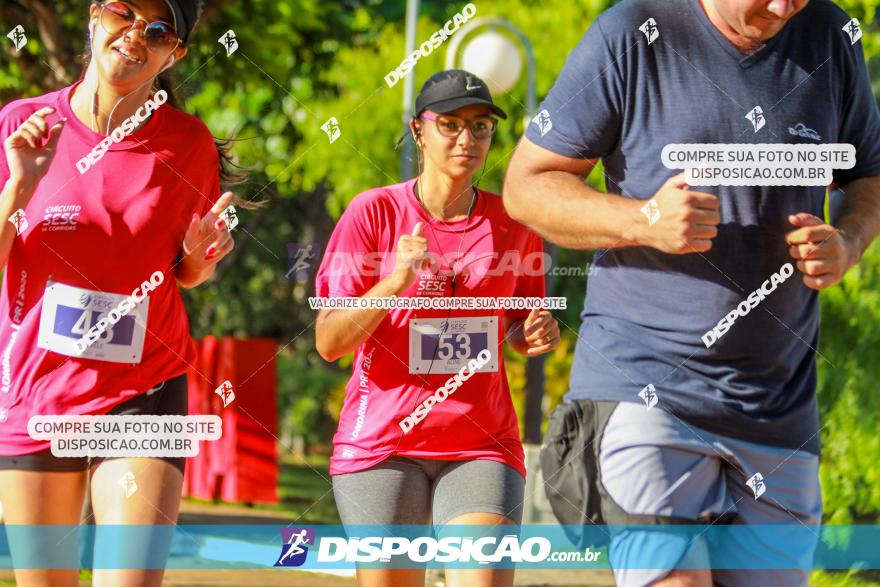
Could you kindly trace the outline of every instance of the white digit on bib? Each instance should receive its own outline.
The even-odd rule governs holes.
[[[87,310],[82,313],[82,314],[71,329],[71,332],[81,336],[86,334],[91,323],[92,312]]]
[[[454,349],[452,345],[449,341],[453,336],[446,334],[441,334],[439,337],[439,349],[438,353],[437,358],[444,361],[452,357]]]
[[[457,353],[458,358],[470,358],[470,337],[465,334],[459,334],[456,336],[456,340],[460,345],[460,351],[461,352]]]

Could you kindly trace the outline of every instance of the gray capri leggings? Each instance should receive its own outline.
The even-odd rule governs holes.
[[[524,479],[516,470],[502,463],[489,460],[450,461],[392,456],[381,463],[364,471],[333,476],[333,489],[336,503],[343,525],[392,524],[430,524],[441,526],[460,515],[468,513],[491,513],[505,516],[517,524],[521,524],[524,493]]]

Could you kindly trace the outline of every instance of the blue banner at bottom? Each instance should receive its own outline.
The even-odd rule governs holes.
[[[880,569],[880,525],[739,525],[581,526],[537,525],[509,526],[433,526],[227,525],[101,526],[6,526],[0,536],[0,569],[134,569],[155,568],[178,569],[266,569],[351,570],[357,568],[489,568],[556,569],[709,569],[811,570]]]

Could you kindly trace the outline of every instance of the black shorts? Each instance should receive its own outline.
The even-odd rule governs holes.
[[[186,375],[180,375],[159,384],[155,387],[116,406],[106,415],[188,415],[188,388]],[[58,457],[53,455],[50,448],[40,452],[26,455],[10,456],[0,456],[0,470],[6,469],[47,472],[76,472],[85,471],[103,461],[122,457]],[[157,457],[172,464],[183,473],[186,459],[182,457]]]

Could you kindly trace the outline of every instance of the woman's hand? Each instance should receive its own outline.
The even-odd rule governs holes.
[[[421,235],[423,222],[417,222],[411,234],[401,236],[398,242],[395,266],[392,272],[392,276],[397,286],[401,291],[406,289],[416,281],[418,270],[428,267],[431,262],[427,239]]]
[[[508,333],[508,340],[517,352],[532,357],[550,352],[559,345],[561,338],[557,321],[547,309],[532,309],[530,313],[525,319],[514,322],[510,327]]]
[[[213,274],[216,264],[233,250],[234,242],[224,220],[220,216],[229,205],[233,198],[232,192],[226,192],[221,196],[204,217],[200,218],[194,213],[182,243],[183,257],[176,276],[179,283],[185,287],[193,287],[208,279]]]
[[[234,247],[234,242],[224,220],[219,217],[232,201],[233,195],[230,191],[222,195],[205,216],[200,219],[194,213],[183,241],[183,250],[185,256],[193,257],[194,267],[204,268],[215,264],[232,251]]]
[[[37,111],[22,123],[4,142],[4,149],[10,175],[10,181],[23,181],[35,186],[40,182],[47,172],[55,155],[59,138],[66,122],[64,118],[50,128],[45,118],[54,112],[55,108],[47,107]]]

